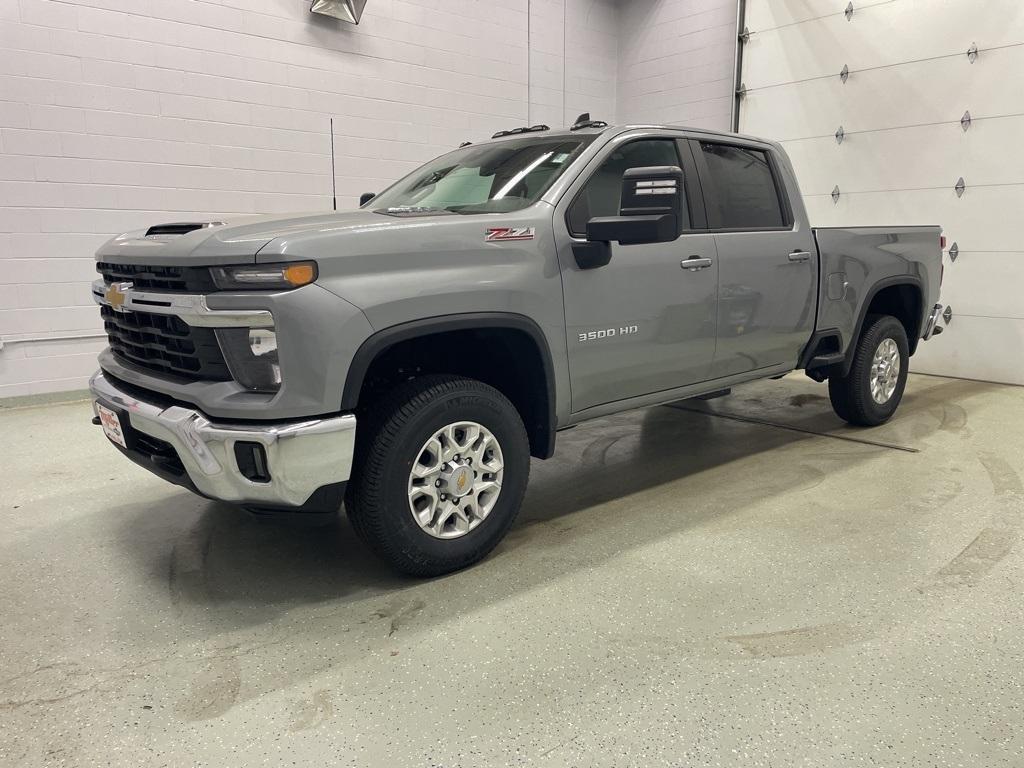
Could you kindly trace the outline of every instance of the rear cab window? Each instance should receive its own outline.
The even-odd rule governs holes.
[[[791,223],[788,208],[784,203],[783,192],[769,152],[755,148],[711,141],[699,141],[699,149],[705,172],[702,176],[709,228],[717,230],[757,230],[790,228]]]

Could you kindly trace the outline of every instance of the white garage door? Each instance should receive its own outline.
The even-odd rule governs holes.
[[[745,24],[750,34],[743,51],[742,81],[747,89],[740,106],[740,131],[781,141],[792,158],[814,226],[911,224],[940,224],[948,238],[942,301],[952,307],[954,317],[943,335],[921,346],[913,361],[913,370],[976,379],[1024,384],[1024,4],[1014,0],[853,0],[850,14],[847,0],[747,0]],[[961,177],[964,185],[961,196],[956,188]],[[967,55],[976,44],[978,55]]]

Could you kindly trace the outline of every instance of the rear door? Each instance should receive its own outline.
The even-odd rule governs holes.
[[[686,140],[667,134],[636,131],[613,138],[562,197],[556,209],[555,227],[563,289],[573,412],[706,380],[714,354],[717,280],[714,237],[705,231],[703,207],[693,162]],[[591,217],[617,215],[623,174],[628,168],[673,165],[683,168],[687,218],[682,235],[673,242],[629,245],[611,244],[612,256],[609,264],[595,269],[579,269],[571,245],[585,239],[586,223]],[[683,269],[680,263],[691,256],[703,260],[701,269]]]
[[[717,343],[710,378],[718,378],[788,364],[794,366],[814,327],[817,293],[817,256],[811,230],[795,216],[785,190],[780,162],[768,145],[753,141],[708,139],[691,139],[691,146],[700,175],[709,228],[713,232],[718,258],[718,280]]]

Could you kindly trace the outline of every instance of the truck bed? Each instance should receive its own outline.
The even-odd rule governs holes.
[[[914,290],[909,286],[917,286],[915,333],[908,333],[912,354],[929,311],[939,296],[942,266],[941,228],[937,226],[870,227],[832,227],[812,228],[819,255],[819,301],[816,315],[815,334],[819,338],[834,331],[838,332],[840,351],[844,353],[857,336],[871,302],[888,286],[904,285],[898,290]]]

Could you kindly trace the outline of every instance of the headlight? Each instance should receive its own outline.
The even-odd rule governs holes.
[[[256,328],[222,328],[216,330],[216,335],[232,377],[243,386],[253,391],[273,393],[279,390],[281,381],[276,335],[274,329]]]
[[[311,261],[276,264],[217,267],[210,268],[211,275],[216,286],[222,290],[285,290],[299,287],[314,282],[318,274],[316,263]]]

